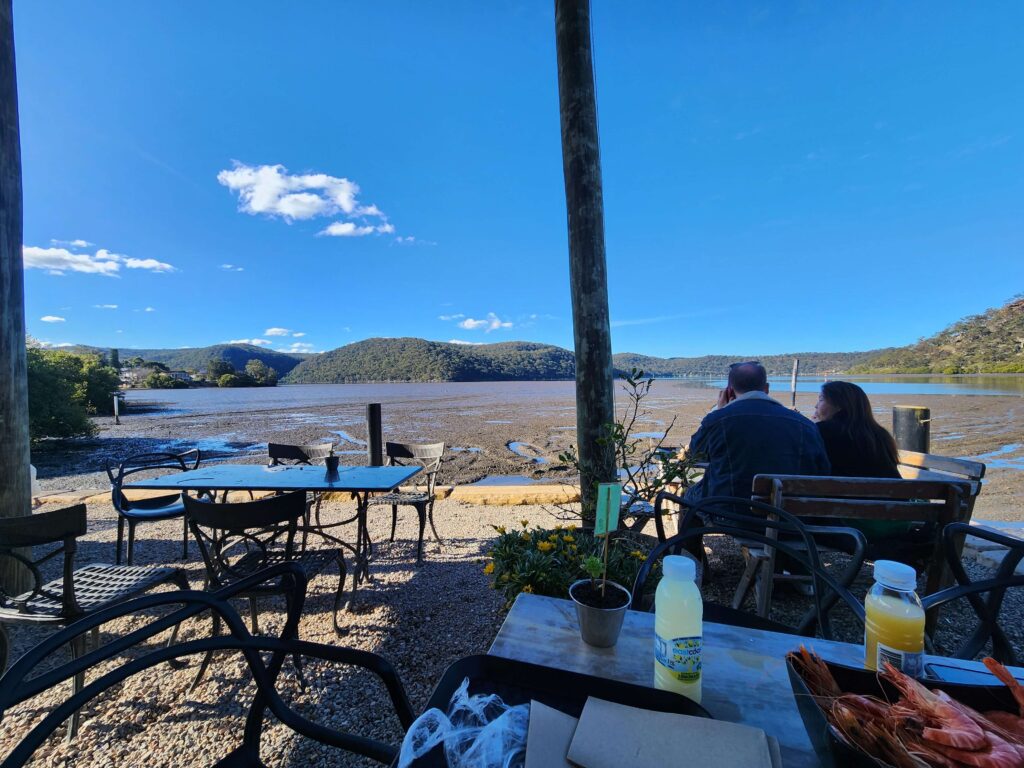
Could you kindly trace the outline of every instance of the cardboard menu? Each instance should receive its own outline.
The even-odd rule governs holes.
[[[782,762],[777,741],[759,729],[737,724],[677,714],[655,712],[589,698],[579,720],[537,702],[532,703],[527,745],[526,768],[636,768],[698,766],[705,768],[778,768]]]

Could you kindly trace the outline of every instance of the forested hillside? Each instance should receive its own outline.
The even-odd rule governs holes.
[[[908,346],[884,351],[857,366],[855,371],[859,373],[1024,373],[1024,296],[1017,296],[1005,305],[961,320],[935,335]]]
[[[683,357],[661,358],[631,353],[622,353],[612,356],[617,369],[626,371],[635,367],[657,377],[721,376],[726,373],[731,363],[744,360],[758,360],[765,366],[770,375],[786,375],[791,373],[794,359],[799,357],[801,373],[808,374],[842,373],[880,353],[878,350],[866,352],[834,353],[797,353],[781,355],[751,356],[735,356],[713,355],[689,358]]]
[[[122,363],[138,356],[149,362],[163,363],[173,370],[205,370],[210,359],[217,359],[227,361],[238,370],[243,370],[247,362],[254,359],[259,360],[283,376],[299,364],[307,355],[278,352],[270,349],[246,344],[220,344],[197,348],[161,349],[119,349],[119,356]],[[66,349],[73,352],[81,352],[105,355],[109,353],[109,349],[80,345]]]

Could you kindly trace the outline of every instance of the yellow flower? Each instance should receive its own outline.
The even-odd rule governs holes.
[[[495,526],[495,531],[501,535],[507,534],[506,533],[506,528],[503,526]]]
[[[521,540],[525,542],[530,542],[531,538],[529,533],[524,531],[521,535]]]
[[[546,553],[553,549],[555,545],[548,541],[542,541],[537,543],[537,549],[541,551]]]
[[[499,577],[499,581],[501,582],[505,582],[509,581],[509,577],[510,578],[508,573],[504,573]]]
[[[553,534],[548,537],[548,541],[557,543],[559,539],[559,537],[557,534]]]
[[[557,524],[554,529],[555,531],[559,531],[563,530],[564,526],[560,524]]]
[[[562,541],[566,543],[571,543],[575,542],[575,538],[570,535],[566,535],[562,537]]]
[[[528,527],[529,523],[528,519],[519,520],[521,525],[524,529]]]
[[[646,555],[642,551],[638,550],[634,550],[629,554],[633,557],[637,559],[642,560],[646,559]]]
[[[570,524],[567,529],[571,532],[575,532],[578,528],[579,527],[575,524]]]
[[[484,574],[489,575],[493,574],[494,570],[495,570],[495,566],[494,562],[490,562],[485,565],[483,572]]]
[[[522,588],[522,592],[532,594],[534,590],[533,591],[532,585],[528,584]]]

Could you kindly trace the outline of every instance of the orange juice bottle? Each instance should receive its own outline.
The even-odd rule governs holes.
[[[917,573],[909,566],[895,561],[877,560],[874,567],[875,582],[865,599],[865,667],[877,670],[886,661],[912,678],[920,676],[923,670],[925,612],[916,591]]]

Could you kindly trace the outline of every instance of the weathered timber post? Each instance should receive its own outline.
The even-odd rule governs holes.
[[[383,466],[381,404],[367,404],[366,416],[367,430],[367,448],[368,462],[370,466]]]
[[[589,0],[555,0],[556,39],[564,178],[567,212],[576,378],[577,441],[581,472],[581,492],[584,522],[592,521],[596,510],[597,483],[616,480],[616,466],[613,446],[597,442],[605,434],[605,425],[614,422],[614,383],[610,333],[603,217],[602,183],[591,38]]]
[[[899,449],[928,453],[930,445],[930,409],[922,406],[898,406],[893,406],[893,435]]]
[[[791,379],[791,408],[796,411],[797,384],[799,373],[799,358],[795,358],[793,364]]]
[[[119,413],[120,407],[120,396],[118,392],[113,395],[113,411],[114,421],[115,425],[120,425]]]
[[[0,466],[4,469],[0,485],[0,517],[13,517],[31,514],[31,494],[28,405],[22,243],[23,222],[20,144],[13,25],[12,0],[0,0],[0,314],[0,454]],[[0,582],[12,595],[29,588],[28,572],[20,568],[8,557],[0,562]]]

